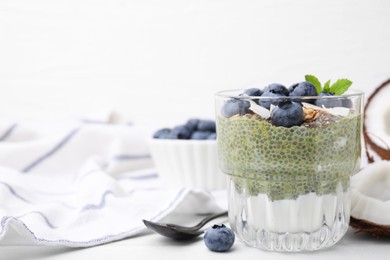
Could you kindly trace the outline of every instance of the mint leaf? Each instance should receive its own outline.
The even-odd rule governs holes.
[[[311,83],[315,86],[315,87],[318,95],[321,91],[322,93],[322,89],[320,81],[315,76],[311,75],[305,75],[305,80]]]
[[[324,84],[323,91],[324,92],[330,92],[330,80],[329,80]]]
[[[339,79],[330,87],[329,92],[335,93],[335,95],[340,95],[344,93],[344,92],[348,90],[348,88],[352,85],[352,81],[351,81],[347,79]]]

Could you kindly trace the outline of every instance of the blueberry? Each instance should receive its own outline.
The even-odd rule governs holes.
[[[197,128],[198,124],[200,120],[195,118],[191,118],[193,119],[189,119],[186,123],[185,126],[192,132],[194,132]]]
[[[221,252],[228,251],[232,246],[234,242],[235,238],[234,232],[229,228],[228,228],[223,224],[221,225],[215,225],[208,229],[206,231],[204,238],[205,245],[212,251]]]
[[[312,83],[305,81],[303,82],[297,83],[291,86],[290,85],[289,91],[290,89],[290,96],[295,96],[299,97],[306,96],[317,96],[317,92],[315,87]],[[305,100],[305,102],[314,103],[314,100],[313,100],[307,99],[309,100]],[[298,102],[301,100],[299,99],[293,99],[293,101]]]
[[[160,139],[168,139],[169,137],[169,135],[171,131],[172,130],[168,128],[165,128],[161,129],[157,131],[153,134],[153,138]]]
[[[275,93],[267,91],[266,92],[265,91],[261,97],[268,97],[273,99],[261,99],[259,101],[259,105],[260,105],[267,109],[270,109],[271,103],[274,105],[278,105],[278,103],[282,100],[280,99],[274,99],[276,97],[284,97],[284,95],[277,93]]]
[[[270,98],[287,96],[289,95],[289,93],[288,89],[284,86],[278,83],[272,83],[266,87],[262,97],[272,97]],[[272,99],[266,99],[264,100],[260,99],[259,101],[259,105],[263,106],[265,108],[270,109],[271,104],[275,105],[279,105],[277,104],[282,100]]]
[[[216,140],[216,133],[210,133],[207,138],[209,140]]]
[[[334,96],[334,93],[326,92],[322,92],[317,95],[319,96]]]
[[[244,100],[234,99],[230,99],[232,100],[228,100],[223,106],[221,113],[225,118],[228,118],[234,115],[243,115],[248,113],[249,111],[250,104],[248,101]]]
[[[209,135],[213,133],[209,131],[196,131],[191,134],[191,138],[189,139],[196,140],[203,140],[208,139]]]
[[[342,106],[348,108],[352,108],[353,106],[352,100],[347,98],[343,98],[342,101]]]
[[[246,89],[242,94],[239,95],[248,96],[261,96],[263,93],[263,91],[257,88],[248,88],[250,89]]]
[[[271,120],[274,125],[287,127],[298,126],[302,124],[304,120],[304,116],[302,106],[298,103],[289,101],[285,101],[280,103],[279,104],[271,113]]]
[[[316,99],[315,101],[315,105],[321,107],[323,106],[327,108],[340,107],[344,106],[343,105],[343,101],[340,98],[334,99],[333,98],[329,99],[323,98],[325,99]],[[326,92],[322,92],[317,95],[321,97],[334,96],[334,95],[335,94]]]
[[[246,89],[243,93],[239,94],[239,96],[245,96],[258,97],[262,95],[263,93],[263,91],[258,88],[248,88],[250,89]],[[253,99],[254,102],[258,104],[259,104],[259,101],[255,99]]]
[[[177,126],[172,129],[168,136],[169,139],[189,139],[191,135],[191,133],[189,129],[185,126],[183,125],[179,125],[181,126]]]
[[[289,91],[284,85],[277,83],[272,83],[266,87],[264,92],[271,92],[276,94],[280,94],[284,96],[289,96]]]
[[[216,126],[215,121],[211,120],[199,120],[196,130],[201,131],[208,131],[215,132],[216,130]]]

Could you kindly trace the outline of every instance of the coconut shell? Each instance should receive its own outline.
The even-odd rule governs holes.
[[[350,226],[357,229],[360,232],[365,232],[370,234],[375,237],[379,238],[384,237],[390,237],[390,225],[381,225],[364,220],[351,217],[350,220]]]
[[[366,113],[369,109],[371,104],[373,104],[375,97],[379,96],[381,93],[381,91],[387,87],[390,87],[390,79],[388,79],[388,80],[384,82],[378,87],[377,87],[367,100],[364,110],[364,115],[363,134],[365,142],[366,152],[368,159],[370,163],[374,162],[374,157],[371,152],[375,152],[382,160],[390,160],[390,149],[386,149],[382,147],[381,147],[372,140],[367,132],[367,113]]]

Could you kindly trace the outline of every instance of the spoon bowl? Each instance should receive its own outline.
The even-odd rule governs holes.
[[[191,227],[177,225],[173,224],[165,223],[159,223],[146,220],[143,220],[144,224],[151,230],[161,235],[177,240],[188,240],[196,237],[204,233],[204,230],[201,230],[202,227],[210,221],[216,218],[223,217],[228,215],[227,211],[224,212],[208,216],[196,225]]]

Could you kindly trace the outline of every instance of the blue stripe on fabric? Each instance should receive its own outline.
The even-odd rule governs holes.
[[[4,216],[1,221],[1,227],[4,228],[6,221],[8,218],[8,216]]]
[[[4,141],[5,140],[10,136],[17,126],[16,122],[15,124],[11,125],[0,137],[0,142]]]
[[[24,198],[17,193],[16,192],[10,185],[4,182],[0,182],[0,184],[3,184],[10,192],[10,193],[20,200],[21,200],[27,203],[32,204],[33,204],[32,202]]]
[[[73,130],[68,134],[57,144],[48,152],[37,159],[31,163],[22,170],[23,173],[27,173],[33,169],[35,167],[60,150],[64,145],[68,143],[71,139],[80,129],[81,128],[77,128]]]
[[[88,210],[92,210],[101,209],[105,207],[106,203],[106,197],[111,194],[113,194],[113,192],[109,190],[102,195],[102,197],[100,203],[96,205],[97,204],[88,204],[83,207],[81,211],[82,212]]]
[[[0,184],[4,185],[8,189],[10,193],[20,200],[21,200],[25,202],[30,204],[34,204],[33,202],[26,199],[17,193],[12,187],[12,186],[6,183],[1,181]],[[76,209],[76,207],[73,207],[66,204],[60,201],[50,201],[47,203],[54,203],[59,204],[69,209]],[[56,193],[51,193],[51,195],[56,195]],[[44,194],[49,194],[47,193],[46,193]]]
[[[106,190],[103,194],[99,203],[100,204],[88,204],[82,207],[81,212],[88,210],[95,210],[104,208],[106,205],[106,197],[109,195],[113,195],[114,197],[118,197],[110,190]],[[155,190],[158,188],[137,188],[133,189],[127,193],[129,195],[137,191],[142,190]]]

